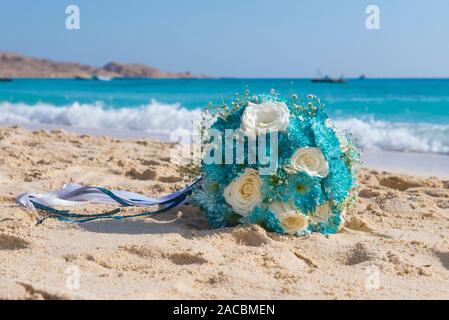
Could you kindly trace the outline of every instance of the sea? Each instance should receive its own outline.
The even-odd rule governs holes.
[[[60,127],[77,131],[104,132],[110,134],[115,132],[128,133],[133,136],[152,136],[167,137],[175,130],[189,130],[192,120],[198,120],[201,111],[210,101],[214,104],[231,101],[237,93],[242,93],[247,89],[253,94],[268,93],[272,90],[281,95],[296,94],[300,95],[316,94],[326,106],[326,111],[334,120],[337,127],[351,131],[363,149],[374,150],[449,155],[449,79],[350,79],[345,84],[329,83],[314,83],[307,79],[114,79],[109,81],[66,79],[15,79],[9,82],[0,81],[0,124],[15,124],[32,127]]]

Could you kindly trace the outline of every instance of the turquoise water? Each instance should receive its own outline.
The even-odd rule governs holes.
[[[235,92],[242,92],[247,85],[252,92],[259,93],[268,92],[274,87],[278,93],[287,94],[292,92],[317,94],[328,106],[328,112],[335,117],[373,117],[373,119],[403,122],[425,122],[437,124],[449,124],[449,80],[378,79],[352,80],[345,84],[333,84],[313,83],[308,80],[272,79],[248,79],[192,80],[124,79],[109,81],[90,81],[50,79],[46,80],[20,79],[12,82],[0,83],[0,102],[23,103],[29,105],[44,103],[57,106],[66,106],[77,102],[81,104],[94,104],[101,101],[104,106],[114,108],[126,108],[146,105],[153,99],[161,103],[171,104],[180,103],[184,108],[192,109],[205,106],[209,101],[219,103],[222,97],[226,99],[232,98]]]
[[[177,80],[161,79],[117,79],[110,81],[89,81],[62,79],[19,79],[11,82],[0,82],[0,123],[16,123],[51,124],[73,127],[128,130],[168,133],[178,128],[185,129],[189,128],[190,120],[198,117],[199,109],[203,107],[210,101],[218,103],[223,99],[230,100],[237,91],[243,92],[247,85],[251,93],[268,93],[273,87],[279,94],[317,94],[327,106],[327,111],[342,129],[351,129],[364,147],[390,150],[443,153],[449,153],[449,79],[378,79],[350,80],[345,84],[335,84],[313,83],[305,79],[183,79]]]

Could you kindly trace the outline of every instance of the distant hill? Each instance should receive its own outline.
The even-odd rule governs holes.
[[[115,62],[111,62],[102,67],[101,71],[106,72],[113,74],[116,74],[122,77],[153,78],[196,78],[198,77],[193,75],[189,72],[181,73],[174,73],[164,72],[156,68],[140,64],[126,64]],[[205,77],[204,75],[199,77]]]
[[[156,68],[140,64],[128,64],[116,62],[110,62],[100,68],[77,63],[65,62],[56,62],[51,60],[34,58],[10,52],[0,52],[0,78],[79,78],[88,79],[96,76],[136,78],[207,78],[207,76],[201,75],[197,76],[193,75],[189,72],[177,73],[164,72]]]

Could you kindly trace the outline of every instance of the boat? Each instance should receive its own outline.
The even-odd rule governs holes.
[[[319,83],[346,83],[346,80],[345,80],[342,75],[340,78],[332,78],[328,76],[324,76],[326,77],[316,78],[311,79],[312,82]]]
[[[0,78],[0,82],[10,82],[14,79],[11,78]]]

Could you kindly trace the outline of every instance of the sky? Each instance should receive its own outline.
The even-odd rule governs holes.
[[[323,75],[354,77],[365,73],[368,77],[449,77],[449,0],[339,0],[145,0],[118,1],[114,0],[42,0],[38,1],[20,0],[9,1],[1,0],[0,5],[0,50],[16,52],[32,56],[60,61],[72,61],[97,66],[101,66],[110,61],[147,64],[168,71],[190,71],[196,74],[205,74],[213,76],[259,78],[296,78],[316,76],[319,69]],[[80,30],[70,30],[66,28],[66,7],[73,4],[80,8]],[[380,30],[368,30],[364,22],[368,16],[365,12],[366,7],[372,4],[379,6]]]

